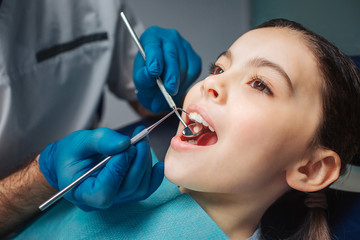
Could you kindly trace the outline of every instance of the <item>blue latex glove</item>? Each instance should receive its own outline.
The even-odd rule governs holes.
[[[108,155],[113,156],[102,169],[90,176],[63,197],[75,204],[83,210],[88,211],[107,208],[113,205],[142,200],[148,197],[158,188],[162,181],[164,174],[164,167],[163,162],[158,162],[153,168],[150,149],[146,138],[138,143],[134,146],[130,146],[130,138],[110,129],[104,128],[93,130],[84,130],[75,132],[60,140],[47,146],[40,155],[39,164],[42,172],[50,185],[59,190],[64,188],[94,166]],[[134,135],[141,131],[145,127],[139,127],[135,130]]]
[[[146,59],[146,65],[140,53],[135,57],[133,76],[135,85],[137,89],[137,96],[140,103],[145,107],[153,112],[157,113],[163,111],[169,110],[169,107],[165,100],[156,83],[155,78],[160,76],[168,93],[173,96],[175,103],[178,104],[180,100],[187,90],[194,82],[199,75],[201,70],[201,59],[186,40],[182,38],[180,34],[175,30],[165,29],[154,26],[147,29],[142,35],[140,39],[145,51]]]

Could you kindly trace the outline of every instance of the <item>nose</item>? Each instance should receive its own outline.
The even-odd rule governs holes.
[[[217,103],[222,104],[226,103],[227,98],[227,94],[226,85],[225,81],[220,78],[220,75],[214,76],[214,75],[206,78],[203,82],[201,86],[201,91],[204,96],[209,99]]]

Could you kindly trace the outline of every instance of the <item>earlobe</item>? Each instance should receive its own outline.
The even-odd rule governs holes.
[[[322,148],[318,148],[311,156],[304,159],[294,164],[291,168],[287,169],[286,174],[286,180],[289,186],[297,190],[305,192],[312,192],[321,190],[328,186],[333,182],[339,177],[341,162],[340,158],[337,153],[331,150]]]

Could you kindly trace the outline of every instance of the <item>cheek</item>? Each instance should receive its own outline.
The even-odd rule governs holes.
[[[224,142],[224,146],[221,147],[218,152],[214,153],[220,160],[214,168],[217,177],[218,177],[214,183],[215,191],[232,193],[241,193],[250,192],[256,189],[260,189],[273,184],[273,182],[284,182],[286,159],[279,153],[282,147],[281,145],[275,144],[271,141],[266,140],[261,132],[257,127],[255,132],[254,129],[250,127],[254,125],[248,124],[249,128],[243,128],[241,132],[237,131],[238,134],[241,134],[246,137],[235,140],[235,132],[233,141]],[[215,180],[214,178],[210,178],[209,181]]]
[[[248,161],[244,164],[251,164],[255,166],[260,166],[266,168],[276,164],[283,167],[286,163],[286,159],[296,155],[297,150],[296,146],[297,142],[293,137],[291,120],[282,113],[280,112],[276,112],[258,111],[253,108],[243,108],[240,114],[233,111],[233,115],[228,119],[234,119],[234,121],[228,121],[228,126],[223,134],[224,138],[224,146],[230,147],[227,154],[229,158],[234,158],[237,156]]]
[[[259,111],[255,108],[243,106],[240,111],[238,108],[226,110],[227,114],[227,121],[224,121],[222,134],[227,141],[234,143],[247,143],[257,141],[262,139],[265,135],[269,128],[268,128],[266,123],[270,120],[271,116],[269,117],[266,113]]]

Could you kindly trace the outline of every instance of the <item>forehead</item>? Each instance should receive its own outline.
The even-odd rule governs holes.
[[[229,50],[234,57],[241,57],[242,59],[258,57],[267,58],[265,59],[277,61],[278,64],[283,64],[285,68],[288,63],[300,62],[311,63],[316,63],[314,56],[310,49],[306,46],[305,41],[300,33],[296,32],[296,31],[283,28],[262,28],[249,31],[236,40],[230,48]],[[298,58],[303,58],[302,61]]]
[[[306,41],[300,33],[286,28],[262,28],[250,31],[238,38],[229,49],[227,55],[221,55],[220,59],[225,58],[230,60],[231,64],[242,66],[246,66],[245,64],[252,59],[257,58],[263,58],[275,63],[283,68],[284,70],[290,78],[292,83],[295,87],[316,90],[320,91],[320,86],[322,81],[316,58],[313,53],[307,45]]]

